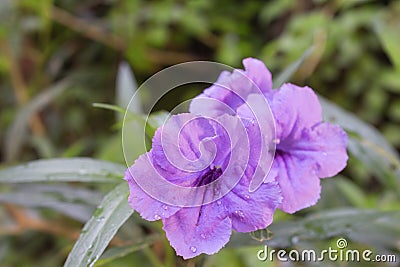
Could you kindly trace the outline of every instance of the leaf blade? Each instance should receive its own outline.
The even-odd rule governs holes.
[[[128,187],[126,183],[121,183],[115,187],[112,191],[105,196],[103,200],[94,213],[91,219],[87,222],[83,228],[80,236],[75,244],[66,261],[63,267],[74,267],[93,266],[96,261],[97,261],[119,229],[128,218],[132,215],[133,211],[129,206],[127,201]]]
[[[273,233],[273,238],[265,240],[256,240],[248,234],[240,233],[234,233],[229,246],[234,247],[267,245],[274,247],[279,247],[283,248],[293,246],[299,243],[326,240],[333,237],[345,237],[351,240],[364,243],[376,247],[391,249],[396,247],[397,238],[400,233],[400,226],[398,222],[400,219],[400,211],[384,211],[360,209],[339,209],[325,211],[313,214],[299,220],[289,221],[281,221],[273,224],[267,229]],[[375,228],[375,235],[371,238],[371,230]]]
[[[311,56],[314,50],[314,46],[311,46],[305,51],[299,59],[292,63],[281,72],[275,80],[274,78],[273,84],[273,88],[277,88],[281,86],[284,83],[288,81],[291,77],[300,67],[305,60]]]
[[[118,182],[117,178],[121,178],[126,168],[122,165],[104,161],[87,158],[60,158],[56,159],[37,160],[24,164],[0,170],[0,183],[19,183],[42,182],[106,182],[110,183]]]

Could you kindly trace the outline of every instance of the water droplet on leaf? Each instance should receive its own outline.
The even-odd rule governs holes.
[[[104,220],[106,218],[103,216],[98,217],[96,220],[99,221],[99,222]]]
[[[299,241],[299,237],[297,236],[293,236],[291,239],[291,243],[293,244],[297,244]]]

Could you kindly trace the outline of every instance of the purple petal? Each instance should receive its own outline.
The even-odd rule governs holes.
[[[143,174],[150,175],[155,172],[153,167],[149,168],[150,164],[147,164],[148,158],[148,153],[141,156],[135,161],[134,165],[127,170],[125,174],[125,179],[128,183],[130,190],[130,194],[128,200],[130,206],[140,214],[142,218],[147,219],[145,220],[153,221],[168,217],[176,213],[180,208],[175,206],[168,205],[153,198],[143,191],[133,178],[132,175],[142,176]]]
[[[347,136],[343,129],[338,126],[327,123],[321,123],[310,129],[305,129],[302,133],[302,138],[292,144],[290,153],[298,158],[305,158],[313,160],[311,168],[313,168],[317,176],[321,178],[330,177],[335,175],[343,169],[346,165],[348,157],[346,150]]]
[[[275,210],[281,202],[282,198],[280,189],[276,182],[274,183],[263,183],[256,191],[249,193],[249,183],[241,181],[233,190],[221,199],[223,204],[229,211],[232,222],[233,229],[239,232],[249,232],[265,228],[272,223],[273,218],[273,214]]]
[[[282,191],[283,200],[280,207],[284,212],[293,213],[301,209],[314,205],[319,200],[321,189],[320,184],[320,180],[312,169],[307,166],[311,165],[308,158],[303,159],[292,156],[289,154],[283,154],[277,153],[270,175],[277,174],[276,180],[277,180]]]
[[[247,58],[243,60],[243,64],[245,67],[245,72],[248,77],[256,84],[263,93],[267,92],[272,89],[272,76],[271,74],[263,62],[257,59],[251,58]]]
[[[256,171],[250,184],[250,191],[253,191],[259,187],[261,183],[266,182],[265,178],[272,164],[274,153],[275,143],[272,141],[276,139],[275,134],[274,118],[266,100],[263,95],[257,94],[250,94],[246,103],[238,108],[238,114],[243,120],[248,122],[247,127],[248,137],[251,145],[250,156],[250,164]]]
[[[216,151],[213,150],[210,138],[215,137],[215,131],[211,120],[197,116],[193,114],[179,114],[171,117],[163,127],[157,130],[153,139],[153,145],[152,152],[154,156],[155,164],[171,173],[200,171],[209,165],[215,156]]]
[[[235,115],[237,108],[246,102],[248,95],[253,94],[260,94],[269,92],[272,88],[272,81],[271,74],[262,61],[252,58],[243,59],[243,64],[245,67],[245,71],[236,69],[231,74],[227,71],[222,72],[215,84],[208,88],[199,96],[192,100],[190,107],[190,112],[192,113],[213,116],[225,114]]]
[[[301,87],[291,84],[284,84],[280,89],[274,90],[272,94],[267,95],[276,123],[276,135],[280,140],[289,139],[297,139],[301,133],[303,128],[309,128],[322,121],[322,112],[320,104],[316,95],[310,87]]]
[[[172,216],[163,220],[164,226],[163,228],[170,243],[175,249],[177,254],[183,256],[184,259],[192,258],[202,253],[213,254],[219,251],[229,240],[231,233],[231,222],[224,207],[214,202],[200,207],[183,208]]]

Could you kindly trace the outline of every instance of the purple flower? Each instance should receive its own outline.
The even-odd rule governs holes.
[[[317,97],[310,87],[301,87],[291,84],[285,84],[276,90],[272,90],[271,74],[262,62],[253,58],[248,58],[242,61],[246,70],[236,70],[231,74],[227,72],[221,74],[216,84],[210,87],[192,101],[190,109],[192,113],[211,116],[229,112],[229,114],[236,115],[245,121],[253,121],[255,116],[254,110],[263,108],[268,109],[267,104],[261,107],[257,100],[264,99],[268,102],[274,117],[276,134],[273,141],[276,145],[275,156],[271,170],[265,181],[277,181],[282,192],[283,200],[279,207],[285,212],[292,213],[315,204],[321,195],[320,178],[333,177],[345,167],[348,157],[346,151],[347,134],[338,126],[322,122],[322,111]]]
[[[182,114],[173,116],[155,132],[152,149],[147,153],[139,157],[127,171],[125,176],[130,188],[129,204],[145,219],[152,221],[161,219],[168,239],[178,254],[187,259],[203,253],[212,254],[220,250],[229,240],[232,229],[241,232],[248,232],[267,227],[272,221],[272,216],[282,199],[280,189],[277,183],[273,181],[262,184],[255,192],[249,192],[250,181],[257,176],[264,178],[269,170],[270,165],[264,158],[260,162],[259,152],[262,145],[257,124],[251,123],[244,124],[238,117],[225,114],[211,118],[203,117],[192,114]]]

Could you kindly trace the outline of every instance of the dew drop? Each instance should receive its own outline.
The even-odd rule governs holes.
[[[190,249],[194,254],[197,250],[197,248],[193,246],[191,246]]]
[[[95,219],[99,222],[100,222],[104,220],[106,218],[103,216],[101,216]]]
[[[204,233],[203,233],[200,235],[202,239],[205,239],[206,237]]]
[[[161,219],[160,215],[156,214],[154,216],[155,221],[156,220],[157,220]]]
[[[244,195],[244,198],[247,200],[251,199],[250,198],[250,196],[248,195]]]
[[[162,205],[162,207],[164,210],[168,210],[168,206],[166,205]]]
[[[276,144],[280,144],[280,142],[281,140],[277,138],[275,139],[273,139],[272,142]]]
[[[239,210],[236,210],[233,212],[241,218],[244,218],[244,214],[243,211]]]
[[[219,196],[221,192],[219,187],[215,187],[214,190],[214,194],[217,196]]]
[[[219,199],[217,202],[217,205],[221,205],[222,203],[221,199],[220,201]]]

